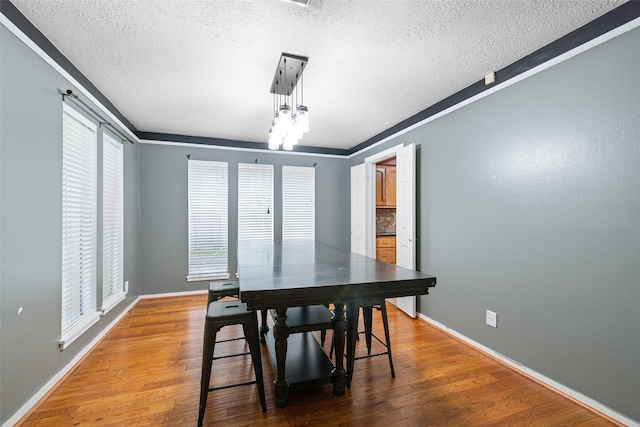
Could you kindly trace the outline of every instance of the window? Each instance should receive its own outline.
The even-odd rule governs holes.
[[[97,168],[97,152],[96,125],[74,110],[63,103],[63,162],[62,195],[62,306],[60,348],[64,349],[85,331],[99,320],[99,314],[96,302],[96,291],[97,223],[96,218],[97,184],[96,172]]]
[[[125,298],[125,292],[123,286],[123,196],[123,148],[121,143],[105,133],[103,137],[103,182],[102,201],[103,257],[103,311],[107,311]]]
[[[251,164],[245,164],[239,163],[238,168],[238,240],[259,239],[268,239],[273,240],[273,165]]]
[[[226,162],[188,160],[188,243],[189,247],[187,280],[209,280],[228,277],[228,166]]]
[[[283,222],[282,227],[283,239],[305,238],[310,239],[315,239],[315,168],[311,167],[305,167],[283,166],[282,172],[283,210]]]

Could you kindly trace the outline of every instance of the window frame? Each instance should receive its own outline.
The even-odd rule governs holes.
[[[229,167],[227,162],[187,159],[188,178],[187,191],[188,205],[187,210],[188,232],[187,274],[186,281],[202,281],[229,278],[229,243],[228,232],[229,216],[228,212],[229,204],[228,198],[229,190]],[[215,262],[197,262],[193,257],[194,250],[198,249],[202,252],[206,252],[206,245],[219,243],[220,247],[224,246],[225,257],[215,257]],[[217,219],[209,219],[209,215],[217,214],[224,213],[224,218],[218,218],[219,224],[212,223]],[[201,230],[205,230],[208,228],[213,232],[206,235]],[[207,265],[212,271],[206,271]],[[224,181],[224,188],[219,186]]]
[[[105,314],[127,297],[124,282],[124,148],[122,143],[106,132],[102,132],[102,242],[102,312]],[[110,160],[115,160],[115,165],[109,165]],[[113,226],[114,230],[108,230]],[[108,238],[110,234],[114,238]],[[115,284],[113,278],[115,274]],[[112,166],[115,170],[111,171]]]
[[[316,184],[315,167],[291,166],[282,165],[282,240],[295,239],[315,239],[316,199]],[[304,219],[295,217],[295,212],[302,214],[312,212],[311,218]],[[294,231],[305,227],[313,231],[310,233],[304,233],[300,231]],[[305,204],[302,198],[309,198],[310,195],[310,199]],[[310,178],[307,182],[300,182],[303,178],[307,179]]]
[[[97,214],[98,185],[97,172],[97,125],[76,110],[63,103],[62,116],[62,187],[61,191],[62,223],[61,260],[62,264],[61,279],[61,335],[59,346],[61,350],[65,349],[100,319],[100,312],[97,308],[97,264],[98,248],[97,231],[98,227]],[[82,199],[80,209],[84,209],[84,213],[89,215],[89,228],[81,221],[74,220],[71,212],[73,208],[78,208],[78,204],[71,204],[70,192],[80,192],[75,196],[84,197],[83,190],[89,193],[89,200]],[[74,258],[72,240],[80,235],[81,240],[86,231],[90,238],[82,240],[90,245],[82,245],[74,250],[83,253],[90,249],[89,257],[82,257],[78,260]],[[72,147],[74,137],[71,132],[89,132],[77,138],[84,140],[79,144],[88,144],[87,147]],[[75,159],[71,158],[79,153],[70,153],[71,149],[81,151],[88,150]],[[80,127],[73,129],[70,120],[74,120]],[[82,185],[87,184],[84,180],[88,181],[87,188],[79,189]],[[71,169],[72,166],[76,168],[83,168],[88,170]],[[76,305],[80,310],[75,310]]]
[[[270,164],[244,163],[238,163],[238,186],[237,195],[238,205],[237,216],[238,224],[237,228],[238,240],[274,239],[274,212],[273,208],[274,196],[274,165]]]

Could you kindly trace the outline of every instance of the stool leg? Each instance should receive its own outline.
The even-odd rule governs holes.
[[[249,346],[254,367],[254,372],[260,400],[263,412],[266,412],[266,401],[263,377],[263,373],[261,359],[261,352],[257,322],[257,317],[254,311],[253,314],[253,319],[250,325],[243,325],[245,333]]]
[[[386,342],[387,346],[387,350],[392,378],[395,378],[395,373],[392,358],[391,346],[389,330],[386,306],[386,302],[384,299],[381,304],[381,310],[382,316]]]
[[[369,354],[371,353],[372,341],[372,314],[373,306],[365,306],[367,307],[362,307],[364,327],[365,329],[365,337],[367,349]]]
[[[212,365],[212,361],[217,331],[217,326],[212,322],[207,321],[205,324],[203,344],[202,369],[201,380],[200,400],[199,409],[198,426],[202,426],[207,401]]]

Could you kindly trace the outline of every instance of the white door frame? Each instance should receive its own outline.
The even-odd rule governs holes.
[[[416,262],[416,225],[415,221],[416,211],[416,194],[415,189],[416,183],[415,144],[408,144],[397,155],[397,166],[396,199],[397,203],[396,226],[396,264],[401,267],[415,270]],[[411,317],[415,318],[417,314],[416,309],[416,296],[396,298],[396,306]]]
[[[375,175],[376,171],[376,163],[380,162],[395,155],[404,147],[403,143],[395,146],[366,158],[365,161],[367,176],[367,207],[366,212],[367,218],[366,222],[367,226],[367,240],[366,238],[367,255],[376,259],[376,207],[375,203],[376,185]]]
[[[367,187],[366,192],[366,213],[367,217],[366,224],[366,255],[376,259],[376,200],[375,196],[376,192],[376,182],[375,178],[376,170],[376,164],[388,158],[396,156],[405,148],[404,144],[400,144],[365,158],[366,182]],[[411,297],[391,298],[387,300],[395,305],[411,317],[416,318],[416,296]],[[403,209],[403,206],[397,205],[396,210],[396,219],[398,216],[398,211]],[[415,192],[413,207],[415,208]],[[415,268],[415,260],[412,267]],[[398,251],[398,245],[395,250]]]
[[[367,203],[366,168],[365,164],[360,164],[351,167],[350,174],[350,178],[351,188],[350,192],[351,196],[351,251],[367,256],[367,218],[366,209]]]

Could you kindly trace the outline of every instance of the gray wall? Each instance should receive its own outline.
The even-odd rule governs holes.
[[[58,348],[61,321],[62,145],[62,100],[56,89],[75,88],[1,25],[0,112],[0,332],[0,422],[4,422],[70,361],[139,294],[139,187],[138,178],[139,146],[125,145],[125,278],[130,285],[128,298],[113,309],[86,333],[62,352]],[[18,307],[23,307],[22,314],[18,315]]]
[[[640,416],[640,221],[640,29],[635,29],[558,65],[416,129],[352,159],[350,165],[362,163],[364,157],[399,143],[418,143],[418,217],[419,269],[437,277],[439,283],[429,296],[420,297],[418,311],[480,343],[606,405],[638,421]],[[498,313],[498,329],[483,324],[487,308]]]
[[[315,167],[316,179],[316,239],[325,243],[344,248],[349,248],[349,190],[348,159],[339,158],[280,154],[272,152],[233,151],[209,148],[147,144],[141,144],[140,182],[141,186],[141,260],[142,294],[151,294],[206,289],[209,282],[186,282],[188,246],[187,171],[187,154],[194,160],[212,160],[229,162],[229,273],[234,274],[237,270],[235,251],[237,236],[237,163],[249,163],[274,164],[274,233],[277,239],[281,234],[281,201],[282,165]]]

